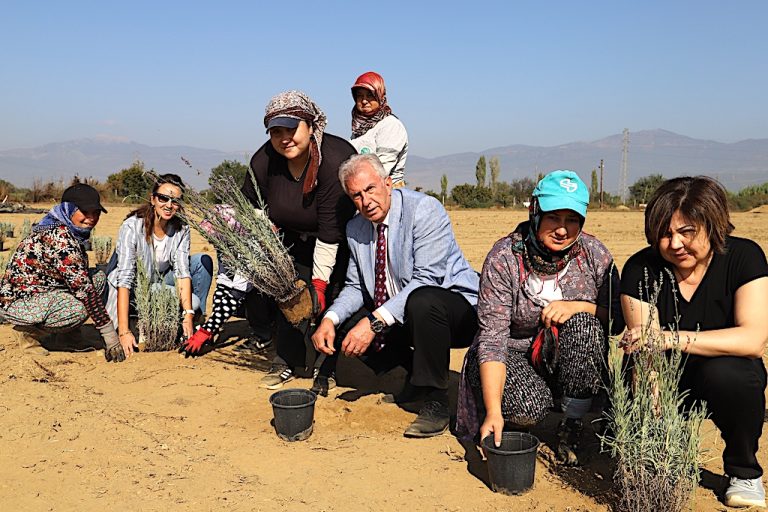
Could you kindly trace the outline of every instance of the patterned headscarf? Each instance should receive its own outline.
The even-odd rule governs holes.
[[[265,109],[264,125],[266,127],[271,119],[278,117],[285,117],[304,121],[314,130],[310,140],[310,160],[309,167],[305,176],[303,186],[303,193],[305,197],[312,192],[317,185],[318,170],[322,160],[322,154],[321,150],[323,134],[327,123],[326,117],[322,110],[303,92],[295,90],[279,93],[271,99]]]
[[[71,219],[72,215],[79,209],[74,203],[68,202],[61,202],[50,210],[46,215],[33,229],[33,231],[39,231],[49,226],[55,226],[62,225],[66,226],[73,235],[79,242],[84,243],[91,235],[92,228],[82,228],[75,226]]]
[[[581,240],[581,229],[573,243],[562,251],[553,252],[546,248],[538,239],[537,235],[543,211],[540,209],[538,197],[532,196],[529,208],[529,221],[520,224],[512,235],[513,243],[512,248],[514,252],[522,253],[531,269],[537,274],[546,276],[557,274],[572,260],[578,257],[582,253]],[[584,220],[582,217],[581,223],[583,227]]]
[[[355,88],[364,88],[372,92],[379,104],[379,109],[370,115],[365,115],[357,111],[356,105],[352,108],[352,139],[356,138],[364,134],[379,122],[387,116],[392,114],[391,108],[387,105],[386,90],[383,78],[378,74],[371,71],[361,75],[356,79],[355,84],[350,88],[354,99]]]

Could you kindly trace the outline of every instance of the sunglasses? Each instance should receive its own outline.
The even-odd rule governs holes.
[[[155,192],[153,195],[158,201],[158,202],[162,204],[166,204],[170,202],[177,206],[180,205],[181,199],[173,197],[163,194]]]

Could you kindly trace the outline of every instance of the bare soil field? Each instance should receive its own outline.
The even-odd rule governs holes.
[[[583,511],[608,510],[615,499],[611,489],[612,464],[593,435],[588,443],[589,456],[585,467],[565,469],[551,463],[553,430],[560,416],[554,413],[535,432],[542,440],[533,491],[513,498],[491,492],[484,464],[473,447],[465,448],[450,434],[424,440],[405,439],[401,433],[416,414],[381,402],[381,393],[396,391],[405,375],[397,370],[378,379],[357,361],[343,360],[339,367],[339,387],[317,402],[313,435],[304,442],[288,443],[278,439],[271,424],[270,392],[257,386],[272,354],[247,356],[234,349],[248,330],[244,320],[234,319],[224,329],[225,346],[193,360],[174,353],[140,353],[120,365],[104,362],[103,351],[57,352],[35,361],[18,353],[9,325],[0,325],[0,511],[120,510],[343,511],[372,510],[460,511]],[[450,212],[461,248],[478,271],[491,245],[527,216],[523,211],[488,210],[476,211],[459,210]],[[585,229],[607,243],[620,267],[630,255],[645,245],[641,212],[590,212]],[[710,421],[705,423],[705,477],[696,494],[695,510],[723,510],[715,494],[724,487],[720,457],[722,442]],[[734,214],[735,235],[753,238],[768,252],[768,212]],[[97,234],[114,236],[129,208],[113,205],[99,223]],[[24,218],[38,220],[41,215],[3,214],[0,221],[21,225]],[[84,346],[100,344],[97,332],[86,324]],[[465,351],[457,350],[452,353],[452,369],[459,372]],[[195,233],[192,252],[213,252]],[[758,458],[768,465],[768,444],[764,438]],[[309,388],[311,380],[300,378],[288,386]],[[12,238],[5,246],[16,246]]]

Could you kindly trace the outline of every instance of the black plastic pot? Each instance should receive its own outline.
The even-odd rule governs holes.
[[[313,391],[304,389],[285,389],[271,395],[270,402],[273,406],[274,424],[277,435],[285,441],[301,441],[306,439],[312,434],[313,428],[314,408],[317,396]]]
[[[532,488],[534,481],[536,457],[538,448],[540,443],[538,438],[528,433],[520,432],[503,432],[501,446],[494,447],[493,435],[490,435],[482,440],[482,445],[485,450],[490,481],[493,491],[508,495],[516,495],[521,494]]]

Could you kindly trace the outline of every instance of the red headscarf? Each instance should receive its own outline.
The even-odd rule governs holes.
[[[352,139],[356,138],[364,134],[385,117],[392,114],[391,108],[387,104],[385,83],[383,78],[377,73],[370,71],[359,76],[351,88],[354,99],[354,89],[359,88],[364,88],[372,92],[374,96],[379,103],[379,109],[370,115],[360,114],[354,106],[352,110]]]

